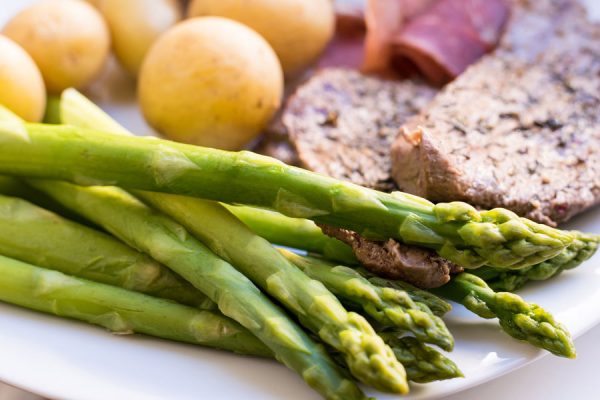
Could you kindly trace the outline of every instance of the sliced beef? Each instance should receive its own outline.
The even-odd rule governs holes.
[[[378,242],[365,239],[358,234],[348,230],[321,225],[322,232],[351,246],[358,260],[368,269],[377,275],[391,279],[400,279],[423,289],[439,287],[448,282],[451,273],[461,273],[462,269],[449,261],[442,258],[431,250],[402,244],[391,239],[384,242]]]
[[[283,117],[283,122],[298,153],[301,164],[311,170],[366,186],[383,190],[390,190],[394,188],[391,178],[391,168],[390,147],[398,133],[398,128],[410,117],[414,115],[433,97],[435,90],[425,84],[411,81],[395,82],[365,76],[355,71],[340,69],[325,69],[315,75],[306,83],[288,100]]]
[[[447,86],[421,114],[407,123],[392,149],[394,178],[401,189],[437,201],[462,200],[483,208],[505,207],[534,220],[553,225],[564,221],[600,201],[600,27],[589,22],[578,2],[570,0],[514,0],[511,21],[499,48]]]

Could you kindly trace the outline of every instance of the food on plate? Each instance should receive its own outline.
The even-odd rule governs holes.
[[[566,328],[555,320],[553,316],[535,304],[528,303],[515,294],[507,292],[495,292],[481,279],[469,273],[461,273],[453,278],[448,284],[436,289],[436,292],[463,305],[471,311],[483,318],[491,319],[498,318],[499,324],[505,332],[517,339],[527,341],[538,347],[545,349],[556,355],[574,359],[576,355],[574,345]]]
[[[204,309],[215,309],[214,304],[204,295],[172,272],[149,257],[131,248],[109,235],[69,220],[19,198],[0,196],[0,207],[3,211],[0,215],[0,254],[33,264],[83,278],[176,301],[180,303]],[[11,195],[4,190],[5,184],[0,187],[0,193]],[[37,201],[41,193],[31,193]],[[17,181],[14,185],[26,185]]]
[[[499,47],[493,54],[483,59],[446,87],[421,114],[407,123],[393,148],[394,179],[401,189],[427,198],[433,201],[462,200],[481,208],[505,207],[525,217],[551,225],[555,225],[600,202],[600,153],[597,148],[600,137],[600,115],[597,111],[597,94],[600,90],[600,27],[588,21],[584,9],[576,2],[564,0],[542,0],[534,2],[517,2],[512,11],[513,16]]]
[[[29,55],[16,43],[4,36],[0,35],[0,103],[10,109],[24,119],[31,122],[38,122],[43,117],[46,103],[46,92],[44,83],[40,72],[36,65]]]
[[[166,194],[135,192],[142,200],[179,222],[191,233],[205,243],[216,255],[228,260],[256,284],[298,316],[302,324],[339,352],[353,375],[361,381],[381,390],[399,392],[407,391],[404,369],[395,359],[391,351],[362,316],[355,313],[348,313],[337,298],[321,284],[300,271],[265,240],[253,232],[220,204],[211,201],[174,196]],[[369,343],[368,347],[372,360],[364,360],[365,343]],[[443,344],[449,350],[453,343],[450,335]],[[81,113],[91,108],[89,103],[81,102]],[[440,319],[437,329],[445,328]],[[71,113],[65,113],[66,123]],[[248,248],[248,243],[252,243],[252,247]]]
[[[322,284],[303,273],[272,247],[270,243],[254,233],[219,203],[206,200],[173,196],[166,194],[136,192],[138,197],[183,225],[188,231],[208,245],[215,254],[230,261],[239,270],[267,293],[287,307],[289,311],[297,316],[303,326],[317,335],[326,343],[341,353],[349,370],[356,379],[382,391],[400,393],[408,392],[404,367],[398,363],[389,347],[384,343],[364,317],[356,313],[348,312],[334,295]],[[365,351],[369,353],[369,359],[364,358]]]
[[[397,359],[405,366],[409,380],[419,383],[426,383],[436,381],[463,377],[463,375],[455,363],[434,349],[421,343],[416,339],[410,336],[398,337],[398,335],[387,333],[380,334],[384,339],[392,348]]]
[[[285,314],[282,309],[271,302],[253,283],[230,264],[211,252],[209,248],[193,237],[181,226],[167,216],[147,206],[124,190],[113,187],[83,187],[62,182],[34,181],[33,185],[65,206],[76,211],[112,233],[130,245],[144,252],[170,268],[211,298],[225,315],[235,320],[249,330],[268,346],[282,363],[296,371],[314,388],[328,398],[343,386],[344,398],[363,398],[359,388],[343,376],[324,351]]]
[[[418,69],[430,82],[440,85],[451,81],[486,53],[494,49],[497,44],[509,15],[509,7],[508,0],[440,0],[436,1],[392,0],[383,1],[371,0],[367,9],[367,35],[365,45],[365,59],[364,70],[371,72],[383,72],[395,68],[399,59],[404,59],[415,65]]]
[[[241,149],[257,136],[268,123],[279,107],[283,88],[283,77],[279,62],[274,52],[265,40],[249,28],[237,22],[218,17],[203,17],[188,20],[176,25],[158,39],[147,54],[139,75],[138,90],[140,105],[144,115],[150,124],[166,137],[184,142],[230,150]]]
[[[349,69],[328,68],[317,73],[301,86],[287,101],[282,117],[283,123],[297,151],[301,165],[311,170],[341,179],[382,190],[391,190],[395,188],[391,176],[391,168],[390,147],[398,133],[398,127],[420,111],[433,97],[436,91],[424,83],[409,81],[388,81],[366,76]]]
[[[260,356],[270,356],[270,351],[255,337],[235,322],[216,313],[198,309],[113,286],[70,276],[57,271],[49,270],[9,258],[0,255],[0,300],[35,310],[84,321],[103,327],[118,334],[145,333],[153,336],[222,349],[245,354]]]
[[[511,271],[500,271],[490,267],[484,267],[473,272],[482,278],[495,290],[515,291],[530,281],[537,281],[546,280],[558,275],[562,272],[576,267],[594,255],[600,245],[600,235],[587,234],[573,231],[575,239],[560,255],[536,265],[522,269]]]
[[[364,60],[362,66],[362,71],[372,73],[384,73],[392,67],[391,65],[395,50],[394,40],[409,21],[425,11],[436,1],[434,0],[366,0],[366,5],[363,20],[366,26],[366,34],[364,40]]]
[[[332,264],[314,257],[304,257],[280,248],[281,253],[308,276],[323,283],[331,292],[341,299],[362,308],[365,313],[376,322],[379,328],[390,328],[412,333],[420,342],[434,344],[447,351],[452,351],[454,344],[454,339],[441,319],[433,314],[426,304],[414,302],[406,291],[389,288],[384,289],[373,284],[354,269],[340,265]]]
[[[129,0],[125,1],[115,0],[99,0],[98,7],[110,28],[113,49],[118,60],[132,76],[137,76],[143,60],[150,47],[159,36],[182,18],[182,10],[178,0]]]
[[[560,253],[574,239],[569,233],[524,219],[505,209],[478,211],[467,203],[457,202],[433,204],[422,198],[401,192],[383,193],[283,164],[277,160],[247,152],[236,153],[176,143],[154,138],[117,136],[109,133],[90,131],[68,126],[25,124],[27,140],[23,140],[23,129],[0,132],[3,145],[0,149],[0,173],[51,179],[62,179],[79,183],[120,185],[124,187],[200,197],[226,202],[270,207],[290,216],[310,218],[319,222],[352,230],[369,238],[396,238],[404,242],[434,249],[442,256],[466,268],[476,268],[485,264],[496,267],[516,269],[539,263]],[[36,158],[37,163],[25,163],[21,160]],[[106,168],[107,165],[119,165],[118,169]]]
[[[441,318],[450,306],[438,296],[400,281],[379,278],[359,265],[369,266],[356,250],[325,232],[345,240],[340,231],[373,242],[374,246],[394,238],[423,252],[436,251],[440,256],[463,267],[491,266],[501,269],[518,269],[552,260],[569,266],[593,251],[592,236],[554,229],[517,216],[506,210],[479,211],[462,202],[432,204],[424,199],[402,192],[383,193],[296,168],[250,152],[233,153],[150,138],[131,137],[127,130],[74,90],[64,91],[59,102],[59,125],[27,124],[6,111],[0,112],[0,121],[6,129],[0,130],[0,173],[13,174],[59,204],[55,212],[67,209],[109,232],[100,234],[20,200],[6,198],[10,209],[0,223],[13,224],[0,234],[0,254],[70,273],[79,259],[84,264],[94,252],[105,253],[115,246],[124,254],[140,255],[140,250],[184,279],[194,302],[194,289],[204,294],[197,297],[199,311],[173,303],[167,303],[208,316],[219,326],[232,323],[231,337],[217,330],[207,344],[245,354],[272,356],[297,372],[325,398],[363,399],[364,395],[351,377],[380,390],[407,393],[409,381],[422,383],[463,376],[456,364],[429,345],[451,350],[454,339]],[[568,358],[576,354],[568,332],[546,311],[509,293],[496,293],[478,278],[465,273],[452,276],[449,282],[435,290],[485,318],[499,317],[501,328],[514,337]],[[99,273],[95,278],[87,267],[73,273],[124,286],[129,264],[112,265],[119,251],[105,259],[118,280]],[[259,235],[265,231],[284,244],[295,241],[301,250],[307,247],[316,254],[309,258],[274,249],[271,243]],[[28,198],[28,191],[20,191],[17,178],[0,178],[0,190]],[[22,243],[29,228],[54,236],[45,243]],[[161,325],[148,322],[139,331],[163,336]],[[345,258],[351,267],[329,263],[320,256]],[[254,334],[247,351],[238,339]],[[149,318],[155,310],[137,309],[141,319]],[[252,208],[248,205],[268,207],[288,215]],[[101,249],[86,245],[96,240],[103,244]],[[225,207],[214,200],[244,205]],[[123,301],[132,293],[120,288]],[[579,252],[567,261],[565,252]],[[71,238],[68,247],[55,245]],[[22,213],[36,220],[29,224]],[[34,247],[44,256],[36,259]],[[185,321],[174,316],[174,325]],[[293,321],[283,308],[299,319]],[[83,247],[81,254],[75,254],[78,245]],[[111,239],[113,234],[126,244]]]
[[[400,279],[421,288],[433,288],[441,286],[449,281],[451,274],[461,273],[463,268],[445,259],[429,249],[407,245],[389,238],[386,242],[370,240],[365,238],[355,232],[325,225],[321,225],[322,232],[345,243],[351,247],[357,260],[368,269],[380,276],[396,279]]]
[[[237,0],[193,0],[189,6],[188,13],[189,17],[208,16],[218,16],[232,19],[242,23],[253,29],[265,38],[273,48],[278,56],[286,76],[291,76],[298,73],[315,61],[332,37],[335,28],[332,0],[255,0],[250,3]]]
[[[75,0],[44,0],[24,10],[11,19],[1,32],[21,45],[31,56],[41,71],[48,91],[58,93],[68,87],[84,87],[99,73],[107,58],[110,46],[110,36],[106,25],[102,17],[95,8],[84,2]]]

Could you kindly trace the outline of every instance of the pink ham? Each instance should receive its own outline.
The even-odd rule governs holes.
[[[404,57],[413,62],[427,79],[436,84],[443,84],[452,80],[483,55],[493,49],[498,42],[509,14],[509,7],[505,0],[440,0],[424,13],[412,20],[402,29],[400,33],[391,39],[393,57]]]
[[[367,33],[365,39],[365,56],[362,68],[363,72],[388,75],[394,55],[393,42],[394,38],[401,32],[407,22],[427,9],[436,0],[367,0],[367,7],[365,13],[367,28]]]

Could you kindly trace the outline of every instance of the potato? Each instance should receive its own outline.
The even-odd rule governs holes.
[[[46,0],[31,6],[15,16],[4,28],[4,34],[22,46],[31,56],[39,67],[49,92],[58,93],[69,87],[80,88],[88,84],[100,71],[109,53],[110,41],[108,29],[102,17],[94,7],[82,1],[74,0]]]
[[[194,0],[189,4],[188,13],[189,17],[214,15],[229,18],[245,24],[258,32],[270,43],[280,59],[285,75],[289,77],[295,74],[313,62],[323,50],[332,37],[335,24],[332,0],[255,0],[251,1],[233,0]]]
[[[274,52],[265,40],[250,28],[231,20],[217,17],[205,17],[191,19],[180,23],[162,35],[151,48],[142,64],[138,84],[138,95],[142,111],[148,122],[161,133],[174,140],[200,145],[231,150],[243,148],[264,128],[279,107],[283,89],[283,76],[279,62]]]
[[[99,7],[108,24],[111,34],[114,51],[119,61],[132,75],[137,76],[142,62],[148,50],[157,37],[180,20],[182,16],[181,6],[177,0],[100,0]]]
[[[31,122],[39,122],[42,118],[44,113],[46,101],[46,92],[42,76],[39,70],[30,56],[17,44],[4,36],[0,35],[0,103],[24,119]]]

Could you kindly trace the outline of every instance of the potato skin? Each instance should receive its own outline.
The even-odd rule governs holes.
[[[24,119],[31,122],[39,122],[42,118],[44,114],[46,102],[46,92],[42,76],[39,70],[30,56],[17,44],[5,36],[0,35],[0,103]]]
[[[119,61],[131,75],[137,76],[143,60],[152,43],[162,34],[182,18],[181,4],[176,0],[98,0],[98,6],[110,29],[114,52]]]
[[[274,52],[265,40],[250,28],[231,20],[217,17],[204,17],[191,19],[181,22],[161,36],[150,49],[142,65],[138,83],[138,95],[142,111],[148,122],[157,130],[170,139],[193,144],[230,150],[238,150],[245,146],[263,130],[280,105],[283,89],[283,76],[279,62]]]
[[[333,36],[335,25],[335,19],[332,0],[193,0],[188,7],[188,16],[192,17],[203,16],[219,16],[232,19],[242,23],[254,29],[268,41],[277,54],[287,77],[293,76],[314,62]]]
[[[69,87],[81,88],[88,84],[99,73],[107,58],[110,46],[110,41],[108,29],[102,17],[94,7],[85,2],[76,0],[45,0],[24,10],[8,22],[2,32],[23,47],[32,57],[40,69],[48,90],[53,93],[58,93]]]

